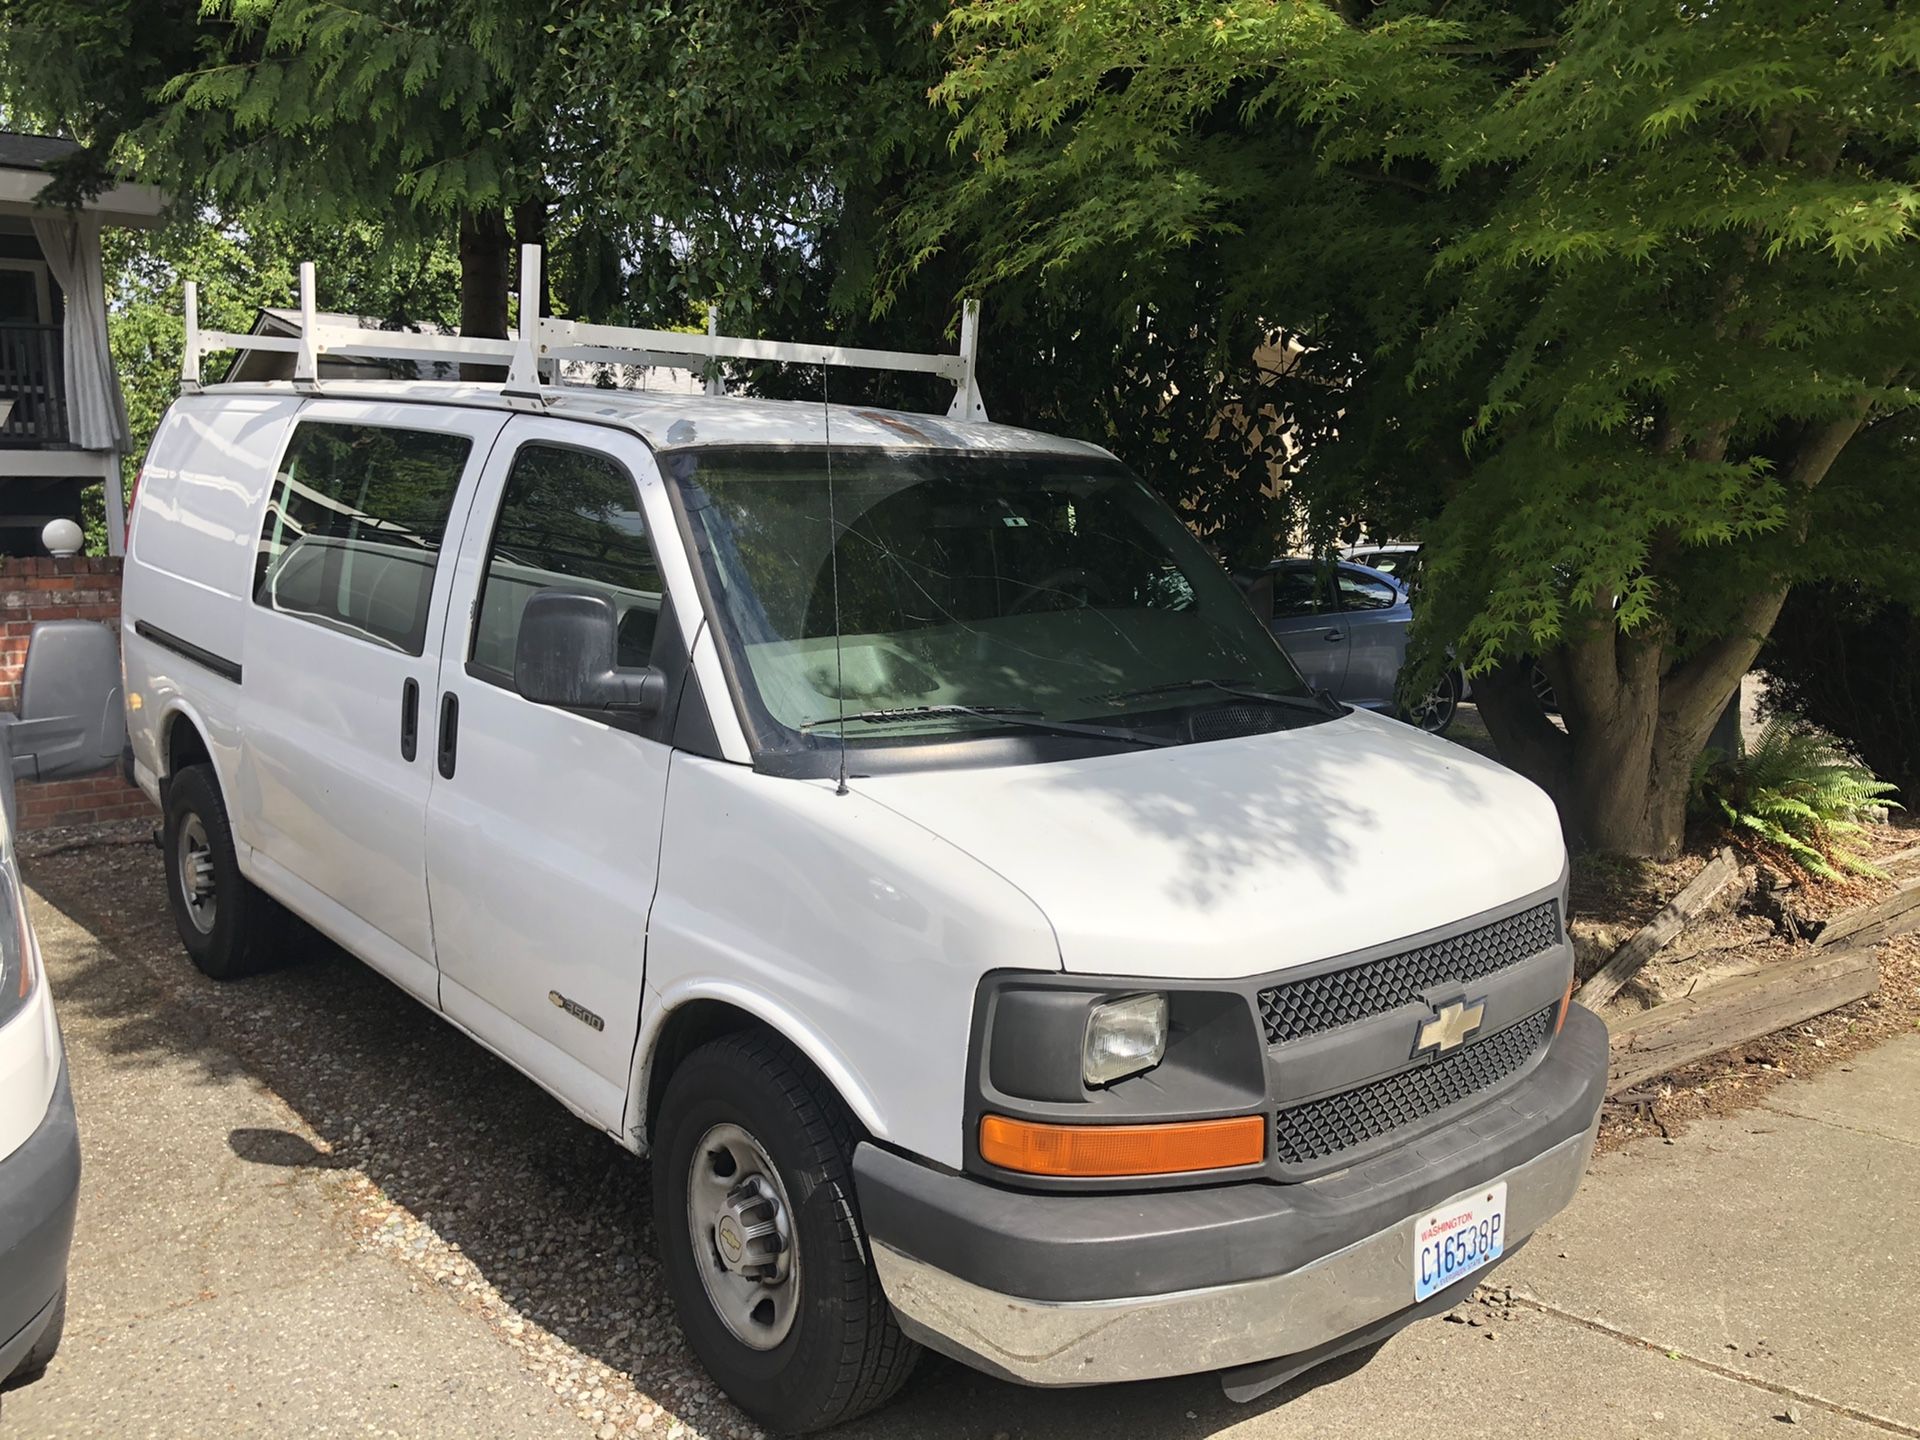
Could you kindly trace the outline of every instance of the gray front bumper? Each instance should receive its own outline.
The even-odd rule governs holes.
[[[1327,1257],[1287,1273],[1212,1288],[1111,1300],[1056,1303],[1034,1301],[982,1289],[879,1243],[872,1250],[883,1287],[907,1334],[1005,1378],[1043,1386],[1098,1384],[1236,1367],[1316,1350],[1414,1305],[1413,1215]],[[1598,1114],[1588,1131],[1501,1175],[1508,1187],[1507,1245],[1511,1248],[1569,1203],[1586,1169]]]
[[[1081,1385],[1257,1366],[1277,1375],[1308,1365],[1387,1332],[1415,1313],[1414,1221],[1450,1200],[1504,1179],[1507,1186],[1506,1250],[1511,1251],[1572,1199],[1591,1154],[1606,1077],[1607,1034],[1599,1019],[1576,1007],[1541,1063],[1510,1091],[1350,1170],[1296,1185],[1254,1180],[1209,1188],[1135,1193],[1023,1194],[929,1168],[868,1144],[854,1158],[858,1194],[879,1277],[904,1330],[915,1339],[1004,1378],[1039,1385]]]

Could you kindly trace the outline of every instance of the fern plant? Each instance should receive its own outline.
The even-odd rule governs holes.
[[[1698,809],[1785,852],[1803,868],[1822,878],[1837,879],[1841,870],[1874,876],[1882,874],[1864,856],[1858,838],[1864,830],[1859,818],[1868,808],[1899,807],[1885,797],[1898,787],[1880,780],[1836,739],[1793,714],[1781,712],[1768,722],[1755,745],[1742,756],[1728,757],[1709,749],[1696,767],[1693,788]]]

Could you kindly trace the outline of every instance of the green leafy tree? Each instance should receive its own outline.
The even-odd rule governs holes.
[[[1465,661],[1502,753],[1554,791],[1573,837],[1607,851],[1667,855],[1681,844],[1693,762],[1796,579],[1832,572],[1893,539],[1883,526],[1913,516],[1913,447],[1881,446],[1882,468],[1840,478],[1859,437],[1910,422],[1920,319],[1920,12],[1871,0],[1746,0],[1698,8],[1657,0],[1396,0],[1369,6],[1308,0],[969,0],[949,17],[950,71],[935,94],[957,119],[954,147],[973,162],[910,210],[902,224],[905,268],[965,246],[980,284],[1073,279],[1141,304],[1198,255],[1217,257],[1221,333],[1269,326],[1298,340],[1302,370],[1333,402],[1296,481],[1316,534],[1416,532],[1430,543],[1421,627],[1430,667],[1448,645]],[[1526,656],[1539,656],[1559,695],[1564,729],[1543,714],[1522,683]]]
[[[143,454],[162,413],[177,393],[184,340],[181,287],[189,278],[199,283],[201,322],[206,328],[245,332],[263,307],[292,305],[301,261],[315,261],[320,308],[344,310],[396,328],[423,322],[452,326],[459,265],[451,241],[419,244],[396,241],[366,222],[323,228],[300,226],[248,214],[232,217],[205,211],[179,217],[158,232],[108,231],[103,238],[103,265],[108,283],[110,339],[128,410],[132,458]],[[220,361],[216,356],[204,378],[218,379]]]
[[[726,331],[824,339],[889,348],[929,349],[952,330],[971,265],[959,250],[928,255],[889,285],[881,270],[894,228],[920,186],[963,174],[971,162],[948,146],[949,119],[926,102],[946,60],[942,0],[682,0],[640,11],[621,0],[578,0],[556,24],[535,89],[572,98],[569,123],[600,142],[570,151],[555,183],[566,193],[592,193],[619,218],[628,314],[640,323],[684,323],[710,298]],[[1216,321],[1233,280],[1210,254],[1191,255],[1144,298],[1102,273],[1048,284],[1009,279],[986,295],[983,387],[992,417],[1082,435],[1110,446],[1178,505],[1225,556],[1262,559],[1275,529],[1273,480],[1292,463],[1280,392],[1295,381],[1255,355],[1267,333],[1255,324],[1229,334]],[[950,396],[937,383],[839,370],[827,378],[831,398],[939,410]],[[816,371],[765,367],[735,376],[763,393],[818,399],[823,381]],[[1297,385],[1302,397],[1323,404],[1325,385]]]
[[[0,91],[11,108],[59,127],[86,145],[58,174],[55,193],[69,199],[96,191],[118,173],[164,185],[185,203],[311,228],[371,223],[392,239],[418,244],[457,232],[461,267],[461,326],[471,334],[506,333],[511,243],[546,237],[552,196],[547,183],[563,116],[529,83],[547,31],[548,6],[500,0],[139,0],[0,0]]]

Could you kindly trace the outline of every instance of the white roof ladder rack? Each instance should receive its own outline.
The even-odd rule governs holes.
[[[707,375],[709,394],[721,393],[714,362],[731,359],[933,374],[955,385],[949,418],[985,421],[987,417],[976,379],[980,306],[974,299],[963,302],[958,352],[928,354],[717,335],[712,319],[705,334],[594,324],[537,315],[530,298],[539,294],[540,246],[522,246],[520,286],[522,324],[517,338],[498,338],[367,329],[322,321],[317,311],[313,264],[305,261],[299,269],[300,335],[278,336],[203,330],[198,325],[197,284],[187,281],[184,296],[185,346],[180,377],[183,392],[200,388],[202,359],[210,352],[235,349],[293,353],[295,387],[310,390],[319,388],[318,362],[321,355],[482,363],[509,367],[501,394],[533,408],[544,404],[541,363],[564,360],[684,368]]]

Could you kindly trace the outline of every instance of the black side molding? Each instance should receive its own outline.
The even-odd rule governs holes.
[[[135,621],[134,629],[136,634],[195,663],[237,685],[242,683],[242,666],[238,662],[228,659],[145,621]]]

